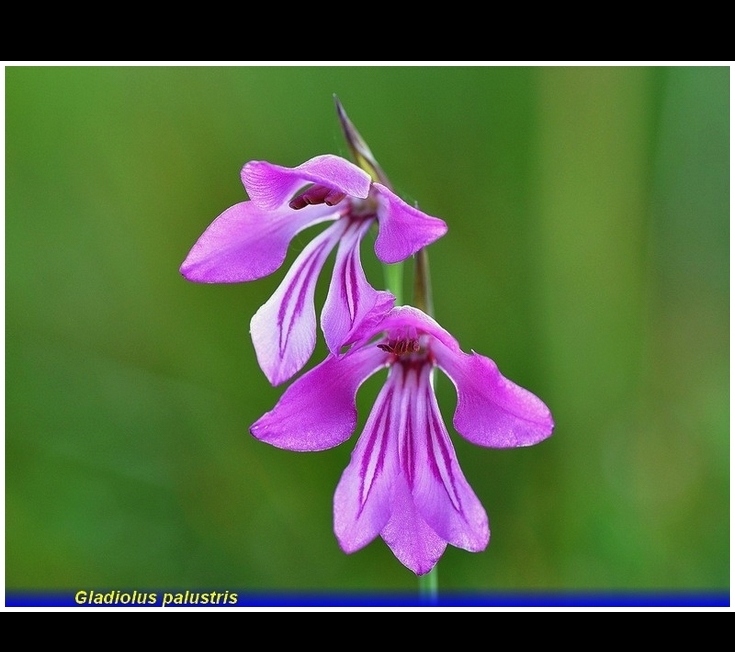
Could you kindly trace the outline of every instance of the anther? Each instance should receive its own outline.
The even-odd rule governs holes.
[[[315,205],[324,203],[328,206],[335,206],[347,196],[341,191],[318,184],[314,184],[305,191],[295,196],[289,203],[290,208],[297,210],[301,209],[308,205]]]
[[[386,343],[376,345],[382,350],[397,356],[402,356],[411,353],[417,353],[420,349],[420,345],[418,339],[412,338],[407,338],[405,339],[391,339]]]

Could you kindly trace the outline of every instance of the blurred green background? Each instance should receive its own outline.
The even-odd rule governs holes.
[[[6,146],[6,532],[6,589],[150,588],[217,588],[244,591],[414,591],[418,583],[379,539],[352,556],[341,553],[331,529],[332,494],[357,438],[327,452],[300,454],[273,448],[250,437],[248,426],[273,406],[284,388],[270,388],[256,363],[248,332],[250,317],[278,285],[286,268],[259,282],[221,286],[188,284],[177,271],[190,247],[219,212],[245,198],[238,171],[251,158],[292,166],[323,152],[348,155],[332,103],[336,93],[401,196],[449,223],[449,234],[430,248],[436,317],[462,344],[494,359],[505,375],[547,402],[557,422],[553,438],[531,449],[493,450],[472,446],[450,429],[462,468],[491,518],[491,544],[479,555],[449,547],[439,566],[439,590],[692,590],[729,588],[729,66],[442,67],[438,66],[222,66],[58,67],[8,66],[5,70]],[[359,395],[361,421],[366,417],[383,376],[365,383]],[[456,401],[450,382],[440,377],[437,391],[448,424]],[[363,261],[374,285],[383,282],[370,247],[363,245]],[[288,260],[313,236],[308,231],[297,240]]]

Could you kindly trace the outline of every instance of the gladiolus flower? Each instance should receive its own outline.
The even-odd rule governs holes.
[[[250,199],[230,207],[214,220],[193,246],[180,268],[184,277],[191,281],[203,283],[235,283],[251,281],[271,274],[282,266],[293,238],[308,227],[327,222],[332,223],[302,250],[274,294],[252,317],[250,330],[258,362],[272,385],[283,383],[303,368],[313,352],[316,341],[316,320],[314,297],[318,276],[330,253],[338,245],[333,272],[325,304],[321,314],[321,327],[329,350],[336,354],[368,313],[388,309],[392,298],[388,293],[375,290],[367,281],[360,259],[360,242],[372,225],[378,225],[374,252],[383,263],[400,262],[441,237],[448,230],[444,221],[428,215],[409,205],[359,167],[338,156],[324,155],[313,158],[292,169],[262,161],[251,161],[242,168],[241,180]]]
[[[502,376],[493,360],[476,353],[463,353],[456,339],[425,313],[411,306],[398,306],[381,315],[374,312],[355,329],[347,352],[332,354],[290,385],[272,411],[268,412],[250,428],[254,437],[277,447],[297,451],[319,451],[339,445],[349,438],[357,425],[356,393],[364,381],[379,370],[388,367],[388,376],[369,415],[348,464],[336,488],[333,509],[335,534],[342,549],[348,553],[356,552],[380,535],[401,563],[418,575],[431,571],[448,544],[473,552],[485,550],[490,536],[487,514],[462,473],[434,394],[433,373],[437,367],[449,377],[458,393],[453,423],[458,433],[474,444],[498,449],[534,445],[551,435],[554,424],[549,410],[539,398]]]

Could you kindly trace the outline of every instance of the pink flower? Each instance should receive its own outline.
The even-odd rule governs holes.
[[[486,549],[490,534],[486,512],[462,473],[434,394],[433,375],[436,366],[450,378],[458,393],[453,425],[464,438],[483,447],[504,448],[530,446],[551,435],[554,423],[546,405],[533,394],[503,377],[492,360],[476,353],[463,353],[456,340],[433,319],[412,306],[399,306],[382,315],[374,311],[351,335],[352,346],[343,355],[330,354],[325,360],[295,381],[285,392],[275,407],[251,426],[251,433],[258,439],[281,448],[298,451],[319,451],[339,445],[350,437],[357,424],[356,393],[362,382],[385,366],[389,372],[334,495],[334,530],[341,548],[349,554],[360,549],[380,535],[400,561],[419,576],[431,570],[449,544],[475,553]]]
[[[368,173],[345,159],[330,154],[313,158],[292,169],[261,161],[251,161],[242,168],[241,179],[250,199],[232,206],[214,220],[194,245],[181,266],[181,272],[187,280],[204,283],[234,283],[251,281],[271,274],[282,266],[292,239],[303,230],[320,223],[332,222],[302,250],[274,294],[252,317],[250,330],[258,361],[273,386],[286,381],[303,368],[313,352],[316,340],[316,320],[314,296],[318,276],[331,251],[338,245],[334,268],[325,304],[321,314],[321,326],[330,352],[337,353],[369,311],[387,309],[392,298],[388,293],[375,290],[367,281],[360,259],[360,242],[372,225],[377,225],[376,254],[383,263],[398,263],[441,237],[447,230],[445,222],[408,205],[383,184],[372,181]]]

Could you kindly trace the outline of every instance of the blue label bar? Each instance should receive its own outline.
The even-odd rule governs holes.
[[[49,592],[5,591],[5,607],[159,607],[163,608],[192,607],[460,607],[730,607],[730,591],[678,592],[584,592],[542,593],[514,592],[485,594],[473,593],[446,593],[430,603],[415,594],[346,594],[256,593],[245,591],[215,589],[201,590],[149,590],[93,589],[86,588],[77,590]]]

